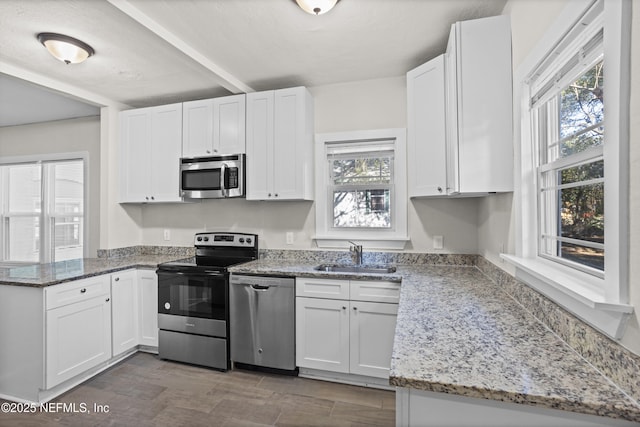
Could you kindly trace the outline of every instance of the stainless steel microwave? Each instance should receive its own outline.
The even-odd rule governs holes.
[[[245,197],[245,154],[236,155],[230,155],[194,158],[182,158],[180,162],[180,195],[186,199],[195,199]]]

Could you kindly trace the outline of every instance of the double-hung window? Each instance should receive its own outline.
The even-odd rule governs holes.
[[[603,37],[602,27],[598,30],[572,57],[559,62],[564,65],[558,70],[537,79],[532,87],[535,92],[531,100],[531,119],[538,156],[537,172],[539,255],[603,278],[605,255],[605,224],[604,217],[605,173],[603,152],[605,138],[603,98],[604,94]]]
[[[633,309],[628,303],[628,170],[630,1],[589,0],[569,4],[549,31],[515,74],[521,100],[519,107],[521,147],[520,153],[517,218],[519,229],[515,256],[504,255],[516,266],[516,276],[600,330],[615,338],[622,336],[626,320]]]
[[[82,258],[84,253],[85,206],[84,159],[79,159],[25,162],[0,165],[0,235],[2,239],[0,250],[0,262],[9,263],[29,263],[52,262],[78,258]]]
[[[368,247],[389,248],[402,247],[406,241],[406,187],[405,152],[406,146],[404,129],[349,132],[334,134],[319,134],[316,138],[316,240],[319,246],[342,246],[349,240],[356,240]]]

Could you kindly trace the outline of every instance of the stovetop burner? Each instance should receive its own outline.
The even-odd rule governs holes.
[[[196,256],[171,262],[160,264],[158,268],[165,271],[186,271],[220,273],[225,273],[228,267],[258,259],[258,236],[254,234],[238,233],[207,232],[205,233],[197,233],[194,238],[194,245],[196,249]]]

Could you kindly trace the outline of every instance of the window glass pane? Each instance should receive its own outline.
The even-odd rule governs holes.
[[[73,161],[71,162],[59,162],[49,165],[53,168],[54,184],[54,212],[57,214],[70,213],[83,213],[84,186],[83,161]]]
[[[604,250],[582,246],[564,242],[560,242],[560,256],[561,258],[603,271],[604,271]]]
[[[562,207],[560,224],[561,224],[560,236],[600,243],[604,243],[604,183],[581,186],[559,190]]]
[[[340,159],[333,159],[331,162],[333,185],[373,184],[383,183],[387,184],[391,182],[391,163],[392,159],[389,157],[378,157],[374,158]]]
[[[8,253],[5,258],[9,261],[30,262],[39,262],[40,250],[40,240],[39,217],[8,217],[8,240],[7,245]]]
[[[55,261],[59,261],[79,258],[83,258],[83,222],[82,217],[78,217],[68,216],[70,217],[56,218],[54,221],[54,241]]]
[[[26,165],[16,165],[6,166],[8,169],[8,211],[13,213],[20,212],[24,213],[41,212],[41,169],[40,165],[34,164],[28,164]]]
[[[603,63],[601,62],[566,87],[560,93],[560,121],[561,157],[583,151],[588,148],[599,145],[603,143],[603,126],[597,126],[604,121],[603,92]]]
[[[602,178],[604,177],[604,161],[601,160],[596,162],[565,169],[559,172],[559,176],[560,184],[568,184]]]
[[[368,189],[366,190],[334,190],[333,195],[333,207],[334,227],[344,228],[351,227],[386,228],[391,228],[390,195],[390,189]]]

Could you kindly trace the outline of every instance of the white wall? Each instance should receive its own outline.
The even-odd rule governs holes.
[[[88,152],[89,184],[88,225],[89,243],[86,254],[93,257],[100,244],[99,233],[100,221],[100,172],[101,168],[100,151],[100,121],[98,116],[18,126],[0,127],[0,157],[29,156],[57,153],[82,152]]]
[[[630,185],[630,302],[635,308],[635,313],[622,340],[622,344],[636,353],[640,355],[640,326],[639,322],[640,310],[640,265],[633,261],[640,259],[640,146],[636,143],[640,138],[640,48],[640,4],[633,4],[632,40],[631,101],[630,111],[631,121],[630,138],[631,142],[630,155],[631,174]],[[515,71],[542,37],[547,29],[571,0],[546,1],[536,0],[509,0],[502,13],[511,16],[512,30],[513,63]],[[480,200],[478,226],[478,245],[479,253],[492,262],[505,270],[512,272],[513,268],[501,262],[498,255],[501,241],[508,242],[506,253],[515,253],[514,246],[517,232],[514,228],[515,214],[512,195],[499,195]]]
[[[245,200],[208,200],[200,203],[173,205],[147,205],[143,207],[140,226],[142,230],[142,243],[150,245],[192,245],[193,233],[206,230],[231,230],[255,232],[260,235],[262,248],[294,249],[308,249],[316,247],[312,239],[315,233],[315,205],[311,202],[249,202]],[[404,77],[400,77],[321,86],[310,88],[315,104],[315,133],[406,127],[406,82]],[[433,252],[432,235],[444,235],[444,253],[477,253],[477,199],[461,200],[419,200],[410,202],[408,212],[409,233],[411,241],[405,250],[420,252]],[[286,231],[294,232],[294,245],[286,245]],[[171,241],[163,241],[163,231],[166,227],[171,231]]]

